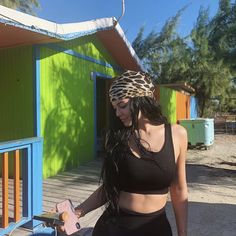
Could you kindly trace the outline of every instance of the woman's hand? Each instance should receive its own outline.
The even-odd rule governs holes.
[[[83,212],[82,208],[79,207],[81,206],[78,206],[74,208],[74,211],[78,219],[84,216],[84,212]],[[60,220],[65,221],[68,219],[68,214],[66,217],[66,213],[64,216],[63,214],[67,212],[65,212],[61,214]],[[58,226],[57,229],[59,232],[64,233],[65,233],[65,230],[64,226]]]
[[[80,207],[82,206],[78,206],[74,208],[75,212],[76,216],[77,214],[78,219],[84,216],[85,215],[84,210]]]

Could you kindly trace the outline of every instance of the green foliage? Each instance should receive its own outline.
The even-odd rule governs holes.
[[[226,62],[230,62],[228,59],[231,50],[235,48],[236,38],[235,31],[236,27],[235,14],[235,6],[231,7],[230,0],[220,0],[219,3],[219,7],[218,11],[216,15],[212,20],[210,25],[211,27],[211,31],[209,37],[209,41],[214,52],[215,51],[216,52],[216,56],[219,58],[223,58]]]
[[[215,16],[211,20],[209,17],[209,9],[200,8],[198,17],[189,37],[181,38],[177,33],[178,22],[185,8],[181,9],[174,17],[168,19],[160,32],[153,31],[144,39],[144,27],[142,27],[132,45],[148,71],[153,77],[156,82],[161,84],[166,83],[187,82],[195,88],[196,94],[198,101],[200,116],[210,116],[217,111],[231,111],[235,101],[232,97],[236,97],[235,88],[231,82],[232,78],[235,76],[236,68],[236,4],[231,4],[230,0],[219,0],[219,8]]]
[[[226,91],[229,86],[230,70],[228,66],[224,63],[222,57],[218,57],[217,51],[212,50],[212,45],[209,40],[209,38],[212,32],[211,29],[208,11],[207,9],[200,8],[199,15],[196,24],[193,29],[191,33],[191,37],[193,44],[192,71],[193,76],[190,81],[193,87],[195,88],[199,106],[200,116],[206,116],[211,115],[211,110],[205,108],[215,107],[211,100],[217,97],[217,98],[223,101],[227,95]]]
[[[144,31],[144,27],[141,28],[137,36],[132,45],[135,50],[142,61],[144,65],[157,83],[168,83],[176,81],[182,81],[182,78],[189,78],[189,73],[188,75],[191,50],[187,46],[185,40],[179,37],[179,36],[176,32],[176,28],[178,24],[179,19],[182,13],[185,9],[185,7],[178,11],[176,15],[168,20],[165,24],[162,29],[159,33],[153,31],[145,38],[143,38]]]
[[[25,13],[26,13],[30,14],[35,15],[34,8],[39,8],[40,6],[39,1],[37,0],[0,0],[0,5],[1,5],[5,6],[9,8],[16,9]]]

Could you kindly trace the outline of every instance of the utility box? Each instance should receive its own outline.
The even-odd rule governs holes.
[[[195,119],[185,119],[179,120],[179,124],[186,128],[188,135],[188,139],[189,145],[194,146],[205,146],[205,149],[208,149],[214,142],[214,119],[206,118],[197,118]]]

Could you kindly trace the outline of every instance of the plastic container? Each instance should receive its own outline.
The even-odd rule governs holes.
[[[179,124],[186,128],[188,135],[188,141],[191,146],[196,146],[203,145],[207,148],[206,149],[211,146],[214,142],[214,119],[204,118],[198,118],[194,119],[185,119],[179,120]]]

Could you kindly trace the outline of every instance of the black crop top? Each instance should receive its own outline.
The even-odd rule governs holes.
[[[163,194],[168,192],[168,188],[173,180],[175,173],[175,160],[173,143],[172,138],[171,127],[168,123],[165,127],[165,140],[163,146],[159,152],[145,151],[147,155],[146,157],[142,156],[139,158],[135,156],[129,148],[127,150],[124,158],[119,162],[118,166],[119,170],[118,183],[118,190],[132,193],[149,194]]]

